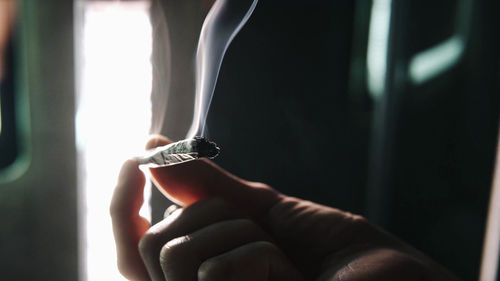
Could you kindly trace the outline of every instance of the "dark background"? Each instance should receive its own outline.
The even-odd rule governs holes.
[[[446,39],[453,34],[459,1],[393,1],[387,91],[382,101],[374,101],[367,92],[363,73],[352,71],[352,60],[363,56],[365,42],[362,36],[368,22],[363,13],[370,1],[268,1],[262,0],[248,23],[232,44],[225,57],[208,120],[208,135],[224,149],[216,162],[241,177],[268,183],[284,193],[364,215],[429,255],[466,280],[477,279],[498,131],[500,59],[498,1],[473,1],[470,20],[464,23],[470,27],[464,56],[457,66],[423,85],[415,86],[400,71],[407,68],[410,57]],[[353,81],[361,81],[354,88]]]
[[[19,154],[18,141],[16,127],[17,122],[15,108],[15,98],[14,98],[16,90],[14,57],[13,52],[14,47],[13,46],[14,36],[10,36],[9,43],[10,43],[6,48],[5,69],[9,70],[5,72],[5,76],[0,81],[0,109],[1,117],[0,152],[0,170],[10,165],[15,161]]]

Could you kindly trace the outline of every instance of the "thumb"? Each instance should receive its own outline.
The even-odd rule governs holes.
[[[281,199],[282,195],[265,184],[246,181],[235,176],[205,158],[176,165],[158,168],[151,168],[150,170],[154,180],[161,191],[172,200],[182,205],[189,205],[197,201],[210,197],[220,197],[246,211],[249,215],[258,216],[262,215],[268,211],[268,209]],[[167,138],[160,136],[155,136],[150,140],[146,146],[149,149],[171,143]]]

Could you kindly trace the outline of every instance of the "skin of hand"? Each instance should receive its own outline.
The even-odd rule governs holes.
[[[13,0],[0,0],[0,79],[1,81],[4,75],[5,61],[4,57],[10,34],[12,30],[13,24],[15,18],[14,13],[15,15],[15,8],[16,2]]]
[[[135,160],[129,160],[123,165],[110,208],[116,244],[119,270],[129,280],[205,281],[218,280],[224,281],[333,280],[351,281],[376,280],[459,280],[451,274],[421,253],[387,233],[370,224],[362,217],[311,202],[283,195],[264,184],[242,180],[224,170],[207,160],[198,160],[174,166],[151,169],[152,178],[163,193],[183,207],[169,212],[164,220],[152,226],[143,218],[139,216],[145,179]],[[147,148],[168,144],[169,140],[158,135],[149,141]]]

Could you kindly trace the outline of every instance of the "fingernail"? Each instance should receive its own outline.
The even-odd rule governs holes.
[[[164,215],[164,219],[168,217],[174,213],[176,211],[180,209],[180,207],[174,204],[170,206],[165,210]]]

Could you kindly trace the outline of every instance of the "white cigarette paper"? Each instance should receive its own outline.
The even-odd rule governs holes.
[[[215,158],[219,153],[220,150],[215,143],[200,137],[194,137],[196,138],[183,140],[150,150],[145,155],[136,158],[140,164],[149,167],[160,167],[169,166],[186,162],[201,158],[203,157],[211,159]]]

